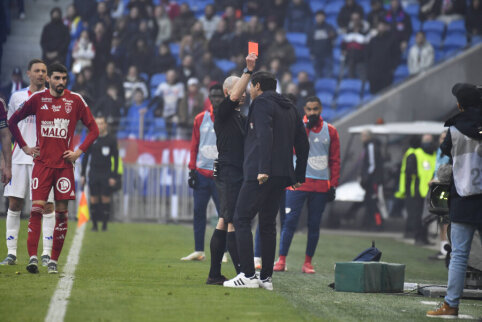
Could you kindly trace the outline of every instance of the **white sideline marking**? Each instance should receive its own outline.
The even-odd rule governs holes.
[[[45,322],[63,322],[68,304],[68,300],[70,295],[74,280],[74,273],[79,260],[80,251],[84,235],[86,224],[83,224],[81,227],[77,228],[75,234],[72,245],[69,252],[66,264],[62,273],[63,275],[58,282],[57,287],[51,299],[48,312],[45,318]]]

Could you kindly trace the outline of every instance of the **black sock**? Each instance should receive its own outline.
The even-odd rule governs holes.
[[[221,265],[222,259],[226,245],[226,231],[222,230],[215,229],[211,239],[210,245],[211,257],[211,265],[209,275],[209,277],[213,278],[221,276]]]
[[[102,220],[103,224],[102,229],[105,230],[107,229],[107,223],[109,219],[110,215],[110,203],[102,203]]]
[[[235,232],[228,232],[227,235],[227,247],[234,266],[237,274],[239,274],[241,271],[240,263],[239,258],[236,240]]]
[[[91,213],[90,211],[91,218],[93,225],[93,229],[97,229],[97,225],[98,217],[99,212],[100,204],[95,204],[91,203],[91,208],[90,206]]]

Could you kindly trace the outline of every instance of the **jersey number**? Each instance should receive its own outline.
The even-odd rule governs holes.
[[[38,178],[32,178],[32,189],[37,189],[38,187]]]
[[[473,177],[472,183],[474,186],[478,186],[482,183],[480,178],[481,170],[477,168],[473,168],[471,171],[471,175],[474,175],[474,179]]]

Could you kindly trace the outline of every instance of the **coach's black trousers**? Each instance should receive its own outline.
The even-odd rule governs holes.
[[[271,177],[268,181],[261,185],[256,181],[244,181],[241,188],[237,201],[234,222],[241,267],[241,271],[248,277],[253,276],[255,272],[253,257],[253,239],[251,229],[251,223],[256,214],[259,213],[259,223],[261,243],[262,268],[260,278],[264,279],[272,276],[276,245],[276,218],[278,211],[280,200],[286,186],[286,178],[282,177]]]

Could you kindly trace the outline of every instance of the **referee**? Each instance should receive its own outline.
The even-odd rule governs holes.
[[[220,200],[220,215],[219,220],[210,242],[211,258],[211,265],[209,274],[206,284],[217,285],[222,285],[226,279],[221,273],[221,263],[226,244],[237,273],[240,274],[240,267],[233,222],[234,211],[237,199],[243,180],[243,163],[246,117],[240,113],[240,107],[245,101],[245,91],[250,79],[257,58],[256,54],[249,54],[246,58],[246,66],[241,77],[231,76],[224,81],[223,86],[215,85],[210,88],[209,96],[215,113],[214,128],[216,135],[216,141],[218,153],[218,164],[215,170],[217,174],[215,178],[216,186]]]

